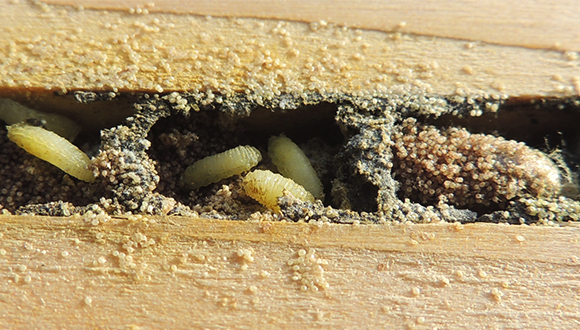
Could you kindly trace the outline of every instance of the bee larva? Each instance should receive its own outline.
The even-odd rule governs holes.
[[[81,128],[77,123],[66,117],[61,115],[50,113],[46,113],[29,108],[14,101],[9,99],[0,99],[0,119],[4,121],[7,125],[11,125],[19,123],[23,123],[29,120],[36,120],[40,122],[44,128],[57,134],[65,138],[70,141],[73,141],[80,132]]]
[[[280,208],[278,205],[278,198],[283,196],[284,190],[288,191],[295,197],[301,200],[313,202],[315,201],[314,196],[301,186],[290,179],[286,178],[279,174],[274,173],[268,170],[255,170],[245,175],[243,183],[244,189],[247,195],[248,195],[262,204],[276,212],[280,212]]]
[[[69,141],[53,132],[40,127],[22,124],[7,126],[8,134],[8,138],[29,153],[56,166],[68,174],[78,179],[88,182],[94,182],[95,178],[93,173],[90,169],[91,161],[87,155]]]
[[[262,156],[259,150],[251,146],[239,146],[218,154],[207,157],[196,162],[187,168],[181,178],[181,186],[187,189],[193,190],[222,180],[242,173],[249,170],[256,165],[262,160]]]
[[[323,199],[323,186],[309,160],[299,146],[284,135],[273,136],[269,139],[268,148],[268,153],[270,157],[280,173],[284,176],[291,179],[295,182],[301,185],[315,197],[319,199]]]

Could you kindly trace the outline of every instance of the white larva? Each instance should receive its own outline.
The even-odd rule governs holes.
[[[323,186],[316,172],[312,166],[309,160],[299,146],[284,135],[279,136],[273,136],[269,139],[268,148],[268,153],[270,157],[280,173],[284,176],[291,179],[302,186],[316,198],[323,199]]]
[[[69,141],[55,133],[40,127],[22,124],[7,126],[8,134],[8,138],[29,153],[56,166],[73,177],[88,182],[94,182],[95,178],[91,168],[90,170],[91,161],[87,155]]]
[[[249,170],[256,165],[262,160],[262,156],[259,150],[251,146],[240,146],[212,156],[207,157],[196,162],[187,168],[181,178],[181,185],[186,189],[194,190],[222,180],[242,173]]]
[[[248,195],[262,204],[276,212],[280,212],[280,208],[278,205],[278,198],[283,196],[285,190],[289,192],[295,197],[301,200],[306,201],[314,202],[315,200],[314,196],[303,187],[292,180],[281,175],[267,170],[255,170],[244,176],[243,186],[246,193]]]
[[[0,99],[0,120],[4,121],[7,125],[11,125],[25,122],[32,119],[42,122],[44,128],[57,134],[65,138],[70,141],[73,141],[80,132],[81,128],[79,125],[70,119],[64,116],[56,114],[43,112],[29,108],[14,101],[9,99]]]

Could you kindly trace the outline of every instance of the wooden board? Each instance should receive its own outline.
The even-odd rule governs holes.
[[[580,21],[577,17],[580,4],[573,0],[557,1],[538,1],[528,0],[507,2],[498,0],[460,1],[422,0],[369,1],[359,2],[348,0],[323,0],[313,1],[291,0],[250,0],[245,1],[227,0],[218,2],[209,0],[187,1],[160,1],[136,0],[122,1],[106,0],[97,2],[93,0],[47,0],[46,3],[82,6],[87,9],[100,9],[138,12],[206,15],[222,17],[241,17],[286,20],[305,22],[327,22],[357,28],[384,31],[397,31],[405,33],[499,44],[503,45],[580,51],[580,35],[574,32],[580,30]]]
[[[580,94],[580,58],[575,47],[556,50],[552,47],[539,49],[522,47],[520,43],[511,43],[509,38],[493,44],[473,40],[477,35],[454,39],[412,34],[355,29],[317,22],[310,24],[297,22],[246,18],[228,18],[122,11],[108,11],[75,7],[2,1],[0,16],[0,89],[39,91],[97,90],[165,92],[186,90],[228,94],[241,91],[262,98],[285,93],[343,93],[369,95],[388,92],[425,93],[466,96],[498,96],[506,95],[567,96]],[[577,38],[576,30],[565,28],[546,33],[557,40]],[[533,9],[532,26],[545,14],[543,5]],[[400,5],[399,11],[416,12],[411,2],[407,8]],[[576,6],[562,7],[557,9],[580,13]],[[454,29],[461,32],[465,27],[458,23]],[[442,1],[439,7],[444,8],[452,2]],[[368,21],[364,15],[357,15],[360,21]],[[351,4],[357,9],[359,1]],[[271,12],[262,6],[262,12]],[[519,30],[528,26],[522,23]],[[498,32],[504,28],[496,26]]]
[[[576,329],[580,326],[580,294],[579,261],[580,229],[575,224],[559,228],[491,225],[366,225],[352,226],[261,222],[234,222],[185,218],[113,219],[95,226],[81,218],[0,217],[0,328],[367,328],[543,328]],[[571,96],[580,94],[580,63],[577,28],[580,10],[574,1],[471,2],[460,8],[452,1],[411,2],[359,1],[323,2],[258,2],[197,2],[194,7],[186,2],[124,2],[124,7],[113,7],[113,2],[82,1],[72,7],[33,2],[1,1],[0,9],[0,96],[25,96],[77,90],[146,91],[209,91],[225,94],[246,91],[260,97],[302,91],[373,94],[379,92],[426,92],[447,95]],[[314,248],[313,261],[320,260],[324,273],[287,263]],[[303,282],[297,276],[319,278],[320,290],[302,290]],[[190,14],[215,15],[211,19]],[[341,28],[341,24],[362,28]]]
[[[580,227],[555,228],[482,224],[470,225],[447,224],[425,225],[362,225],[356,226],[260,222],[239,222],[184,218],[116,219],[94,226],[80,218],[3,217],[0,223],[0,327],[5,328],[126,328],[340,328],[413,328],[422,329],[471,327],[576,329],[580,324],[580,259],[577,252],[580,247]],[[295,270],[287,263],[312,249],[315,260],[325,260],[323,275],[305,269]],[[320,278],[329,288],[301,290],[302,282],[292,279],[298,274]]]

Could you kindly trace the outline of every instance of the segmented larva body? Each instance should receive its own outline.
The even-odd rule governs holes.
[[[68,174],[78,179],[88,182],[94,182],[95,178],[92,170],[90,169],[91,161],[87,155],[69,141],[53,132],[40,127],[20,124],[7,126],[8,134],[8,138],[29,153],[56,166]]]
[[[80,132],[81,128],[77,123],[66,117],[61,115],[50,113],[46,113],[33,109],[27,107],[9,99],[0,99],[0,119],[4,121],[7,125],[11,125],[25,122],[32,119],[37,120],[43,123],[43,127],[65,138],[70,141],[73,141]]]
[[[267,170],[255,170],[245,175],[243,182],[244,189],[247,195],[248,195],[262,204],[276,212],[280,212],[280,208],[278,205],[278,198],[283,196],[285,190],[289,192],[295,197],[301,200],[306,201],[314,202],[315,200],[314,196],[301,186],[292,180],[281,175]]]
[[[302,186],[314,196],[319,199],[323,199],[323,186],[316,172],[312,166],[309,160],[300,147],[284,135],[273,136],[269,139],[268,148],[268,153],[270,157],[280,173],[284,176],[291,179]]]
[[[181,184],[184,188],[192,190],[205,186],[242,173],[249,170],[260,162],[262,158],[260,151],[254,147],[250,146],[239,146],[221,153],[204,158],[196,162],[187,168],[181,178]]]

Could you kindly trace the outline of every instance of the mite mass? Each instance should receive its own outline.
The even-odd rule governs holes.
[[[451,128],[441,131],[432,126],[419,126],[414,118],[407,118],[393,134],[392,144],[393,152],[393,172],[395,177],[401,184],[401,193],[404,197],[428,204],[435,203],[440,196],[444,196],[450,204],[461,206],[488,205],[492,203],[502,203],[517,196],[530,195],[534,197],[553,197],[561,190],[561,178],[559,169],[549,158],[539,151],[531,148],[522,143],[484,134],[472,134],[461,128]]]

